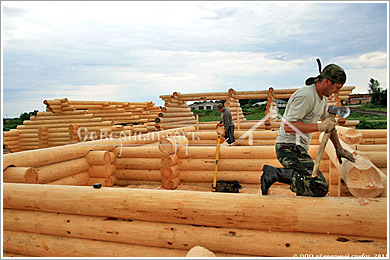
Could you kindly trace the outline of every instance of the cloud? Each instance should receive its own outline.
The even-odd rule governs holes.
[[[4,73],[3,77],[4,107],[6,111],[19,110],[33,100],[40,106],[44,99],[67,97],[71,99],[138,101],[152,101],[161,105],[159,96],[178,91],[182,93],[225,91],[231,87],[238,90],[250,90],[265,89],[271,86],[278,88],[297,88],[302,86],[306,78],[318,74],[315,58],[320,57],[323,64],[336,63],[347,69],[348,83],[365,87],[370,77],[378,79],[383,87],[387,87],[387,37],[387,5],[380,3],[328,3],[213,1],[170,1],[166,2],[136,1],[109,1],[87,2],[82,1],[38,2],[19,2],[3,1],[3,29],[2,33]]]

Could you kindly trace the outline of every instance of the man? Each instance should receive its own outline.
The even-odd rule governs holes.
[[[225,137],[226,141],[231,147],[232,144],[233,146],[235,142],[234,133],[234,124],[233,122],[231,113],[229,109],[225,107],[224,106],[224,105],[220,103],[217,105],[217,109],[221,112],[221,119],[217,127],[223,124],[225,132],[222,136]]]
[[[353,155],[341,147],[336,131],[333,131],[337,123],[334,119],[328,118],[328,98],[331,94],[339,92],[346,80],[346,75],[344,70],[337,65],[331,64],[325,67],[322,72],[319,60],[317,60],[320,74],[316,77],[312,77],[306,80],[306,86],[296,91],[290,98],[286,107],[276,141],[276,154],[279,161],[285,168],[278,168],[268,165],[264,165],[261,180],[261,189],[263,195],[267,195],[270,187],[273,183],[278,182],[290,184],[290,190],[296,193],[297,196],[301,196],[324,197],[328,192],[328,187],[325,178],[320,171],[318,177],[312,178],[312,172],[314,165],[314,161],[308,154],[309,146],[312,136],[312,132],[320,131],[331,132],[330,139],[334,145],[339,162],[342,163],[342,157],[354,162]],[[320,118],[323,122],[317,122]]]

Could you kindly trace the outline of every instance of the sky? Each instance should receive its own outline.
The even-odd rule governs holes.
[[[21,113],[36,110],[45,111],[46,107],[42,102],[46,99],[66,98],[73,100],[118,101],[131,102],[151,101],[163,107],[164,103],[159,96],[173,93],[222,92],[232,88],[238,91],[253,90],[301,88],[308,77],[319,75],[316,58],[321,58],[322,68],[331,63],[337,64],[344,68],[347,74],[346,86],[355,86],[353,93],[367,93],[370,77],[378,80],[384,90],[388,87],[388,6],[385,1],[371,2],[301,2],[282,1],[278,2],[248,1],[117,1],[58,1],[1,1],[2,93],[2,117],[18,117]]]

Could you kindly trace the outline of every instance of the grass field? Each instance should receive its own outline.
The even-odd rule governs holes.
[[[387,115],[377,115],[361,114],[356,112],[352,112],[346,120],[358,120],[361,122],[356,126],[358,130],[359,129],[387,129]],[[265,106],[261,107],[257,107],[243,108],[243,114],[247,120],[262,120],[265,116]],[[215,121],[220,120],[220,112],[216,110],[204,110],[198,111],[194,110],[194,115],[199,114],[199,122],[204,122]],[[361,106],[360,109],[368,111],[374,111],[387,112],[387,107],[377,107]],[[279,115],[283,115],[285,109],[279,109],[278,112]]]

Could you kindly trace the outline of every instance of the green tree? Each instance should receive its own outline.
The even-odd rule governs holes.
[[[368,86],[368,91],[371,96],[371,103],[375,104],[386,105],[387,103],[387,89],[383,90],[380,86],[380,83],[376,80],[372,78],[371,77]]]

